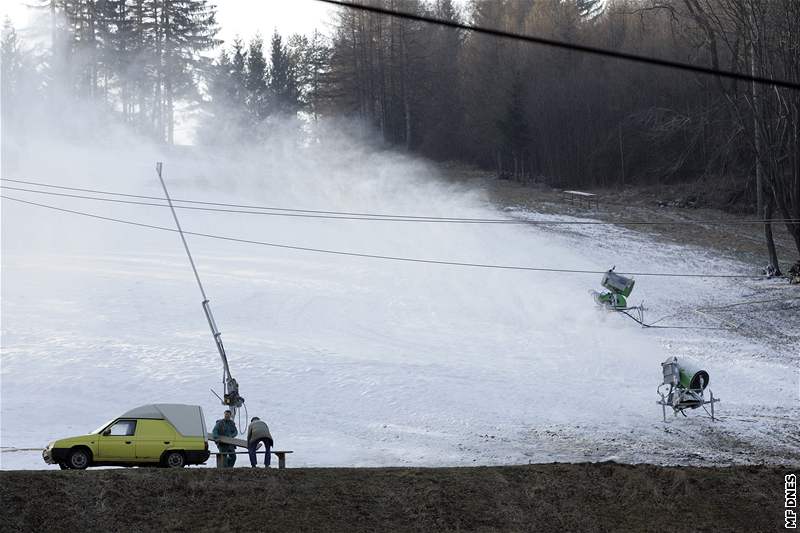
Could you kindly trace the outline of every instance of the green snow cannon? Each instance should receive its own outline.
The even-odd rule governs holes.
[[[707,371],[703,370],[691,361],[684,358],[679,363],[676,357],[670,357],[662,364],[664,384],[691,390],[700,391],[704,390],[709,384],[709,375]]]
[[[679,412],[685,416],[685,410],[703,407],[710,405],[710,415],[713,421],[715,417],[714,404],[720,401],[708,387],[709,381],[709,373],[684,357],[679,361],[677,357],[672,356],[662,363],[663,383],[657,388],[661,399],[656,402],[662,406],[662,416],[666,423],[666,407],[671,407],[676,417]],[[669,387],[666,392],[661,388],[665,386]],[[708,398],[704,395],[708,392]]]
[[[623,309],[627,308],[627,302],[626,298],[631,294],[635,283],[634,279],[625,277],[614,272],[614,267],[605,273],[601,282],[602,286],[609,292],[599,293],[594,293],[597,304],[606,305],[615,309]]]

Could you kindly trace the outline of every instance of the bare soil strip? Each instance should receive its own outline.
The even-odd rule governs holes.
[[[81,471],[0,471],[1,530],[10,532],[139,531],[530,531],[665,531],[669,524],[690,532],[782,531],[784,476],[793,470],[775,465],[719,468],[669,467],[608,463],[552,464],[500,467],[412,469],[402,468],[360,469],[239,469],[227,470],[195,468],[178,471],[155,469],[128,469]]]

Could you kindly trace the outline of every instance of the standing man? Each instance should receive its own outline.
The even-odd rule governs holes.
[[[262,421],[257,417],[253,417],[249,426],[247,434],[248,449],[251,465],[254,469],[257,465],[256,449],[257,451],[259,444],[263,442],[265,446],[265,467],[269,468],[271,456],[270,449],[273,445],[273,441],[268,427],[266,423]]]
[[[224,418],[217,420],[212,432],[212,437],[215,441],[219,451],[225,454],[223,460],[223,467],[232,468],[236,461],[236,454],[235,456],[236,446],[233,444],[220,443],[217,439],[220,437],[228,437],[233,438],[238,435],[238,431],[234,422],[231,418],[232,413],[229,409],[224,412]]]

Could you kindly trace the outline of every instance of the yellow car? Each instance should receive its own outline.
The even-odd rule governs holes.
[[[42,453],[45,463],[57,464],[63,469],[84,469],[90,466],[160,466],[178,468],[188,465],[204,463],[210,456],[202,407],[179,404],[152,404],[135,408],[101,426],[87,435],[57,440],[50,443]]]

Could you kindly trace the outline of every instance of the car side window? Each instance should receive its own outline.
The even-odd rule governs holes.
[[[111,436],[133,436],[135,432],[136,426],[136,420],[120,420],[115,423],[109,428]]]

